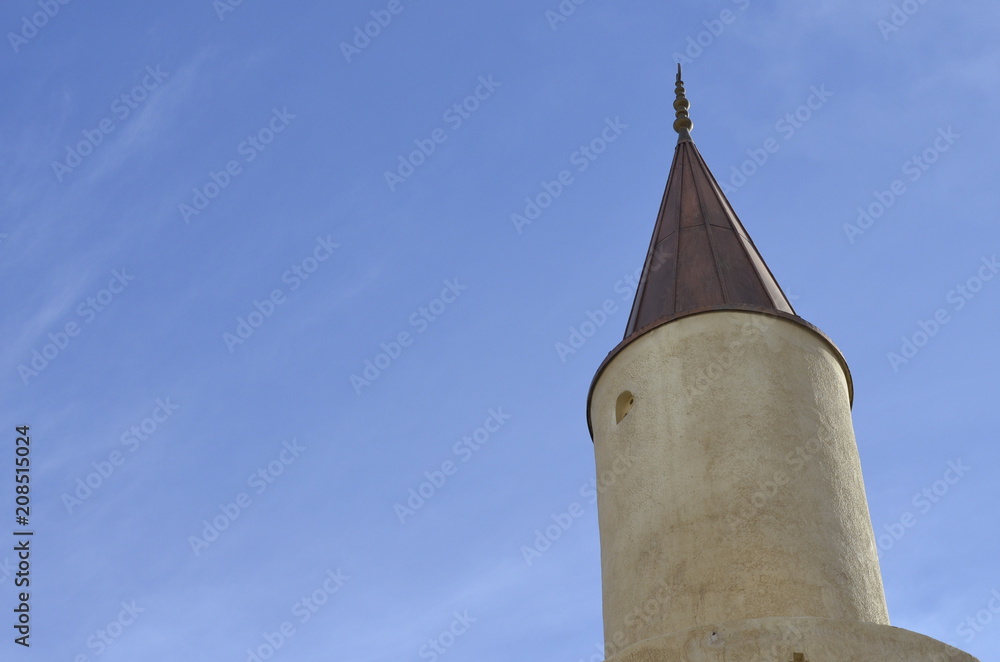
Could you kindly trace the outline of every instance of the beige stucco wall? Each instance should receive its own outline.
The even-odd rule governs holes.
[[[794,662],[796,653],[801,654],[804,662],[978,662],[975,657],[926,636],[886,625],[804,617],[800,618],[767,618],[706,626],[643,641],[608,658],[607,662]]]
[[[889,624],[851,417],[847,378],[838,351],[819,334],[794,321],[747,311],[717,311],[681,318],[650,331],[621,349],[599,375],[593,390],[589,412],[597,461],[606,647],[611,654],[640,641],[701,626],[764,617],[808,617]],[[615,402],[625,390],[632,392],[634,404],[620,423],[616,423]]]

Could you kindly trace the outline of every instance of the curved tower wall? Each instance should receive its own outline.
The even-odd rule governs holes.
[[[839,351],[818,331],[786,317],[740,310],[721,310],[681,317],[636,337],[613,354],[595,379],[588,410],[601,483],[598,500],[601,539],[605,636],[610,653],[651,638],[713,624],[771,617],[810,617],[888,625],[887,611],[851,418],[849,376]]]

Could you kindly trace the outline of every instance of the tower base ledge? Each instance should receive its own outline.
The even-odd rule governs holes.
[[[608,657],[606,662],[979,662],[976,658],[942,642],[911,631],[886,625],[809,617],[768,617],[701,627],[641,641]]]

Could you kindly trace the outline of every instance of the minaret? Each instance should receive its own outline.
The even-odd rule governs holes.
[[[689,106],[678,66],[674,127],[680,136],[624,338],[599,367],[588,396],[588,420],[596,453],[606,652],[609,662],[975,662],[973,657],[928,637],[890,626],[851,416],[852,381],[841,351],[819,329],[797,316],[692,141]]]

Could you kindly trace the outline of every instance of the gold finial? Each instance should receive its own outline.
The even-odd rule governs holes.
[[[678,63],[675,92],[676,98],[673,105],[676,112],[676,118],[672,128],[679,134],[679,142],[691,140],[690,132],[693,127],[693,123],[689,116],[688,110],[690,107],[690,103],[685,95],[684,85],[681,76],[681,65]]]

